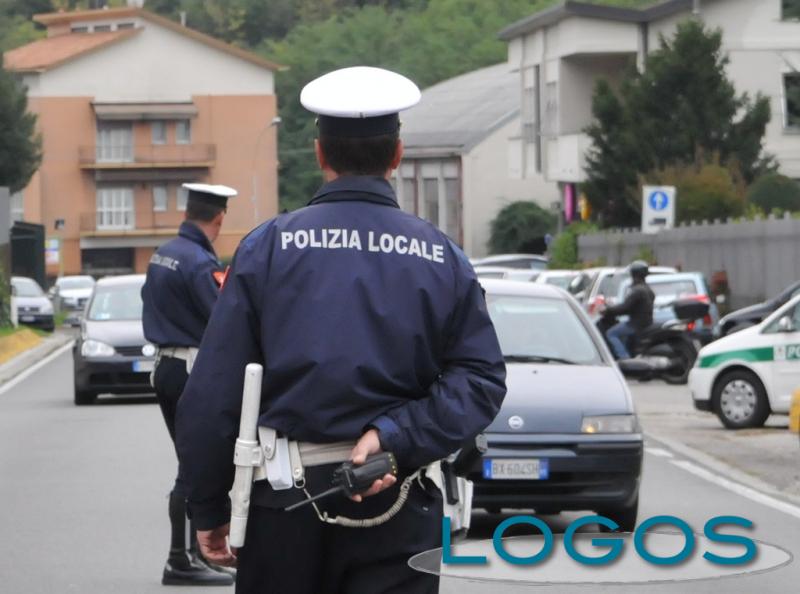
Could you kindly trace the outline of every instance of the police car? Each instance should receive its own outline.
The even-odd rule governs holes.
[[[715,412],[725,427],[733,429],[762,426],[771,413],[788,413],[793,392],[800,386],[800,297],[796,297],[759,324],[715,341],[702,349],[690,374],[689,383],[695,407],[699,410]]]

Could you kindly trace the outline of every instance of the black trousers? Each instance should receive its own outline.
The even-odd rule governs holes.
[[[408,567],[408,559],[415,554],[441,546],[442,499],[439,491],[431,484],[424,488],[415,482],[407,501],[399,513],[386,523],[372,528],[352,528],[322,523],[310,505],[290,512],[274,507],[264,506],[266,497],[255,497],[261,502],[251,504],[245,546],[238,551],[237,594],[437,594],[439,577],[418,572]],[[320,502],[320,508],[332,515],[360,518],[377,516],[387,510],[397,498],[399,484],[360,503],[353,502],[341,495],[334,495]],[[319,492],[321,485],[314,487],[312,477],[307,476],[310,493]],[[325,473],[330,477],[330,467]]]
[[[157,399],[169,433],[174,445],[175,439],[175,420],[178,401],[188,379],[185,360],[169,357],[161,357],[154,372],[153,381]],[[183,490],[176,477],[175,488],[176,492],[183,494]]]

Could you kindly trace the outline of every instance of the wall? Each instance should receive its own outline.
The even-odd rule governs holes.
[[[580,260],[587,262],[602,258],[610,265],[625,265],[635,259],[643,248],[652,250],[659,264],[678,266],[685,271],[702,271],[709,280],[714,272],[726,270],[732,294],[732,307],[739,308],[775,295],[800,277],[800,220],[790,218],[770,219],[736,223],[706,223],[683,226],[654,235],[644,235],[636,231],[620,231],[582,236],[579,240]]]
[[[205,44],[146,21],[145,26],[139,34],[115,43],[40,75],[38,85],[29,89],[30,96],[92,96],[99,102],[141,101],[145,102],[189,100],[193,95],[209,95],[223,92],[233,95],[274,95],[274,75],[271,71],[230,55]]]
[[[519,131],[520,121],[517,117],[495,131],[463,157],[463,191],[462,200],[465,244],[464,248],[468,256],[475,257],[486,255],[490,224],[499,210],[509,203],[519,200],[533,201],[548,210],[551,203],[560,199],[557,185],[546,181],[542,175],[537,175],[523,179],[513,179],[509,174],[509,157],[508,140]]]

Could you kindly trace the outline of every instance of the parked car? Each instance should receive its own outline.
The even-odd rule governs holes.
[[[100,393],[127,394],[153,392],[150,382],[150,374],[153,370],[156,351],[156,347],[146,341],[143,334],[141,289],[145,279],[145,275],[127,275],[101,279],[97,283],[81,325],[81,334],[74,347],[75,386],[75,404],[91,404]]]
[[[498,254],[481,258],[471,260],[472,266],[498,266],[506,268],[537,270],[546,270],[548,263],[548,259],[546,256],[533,254]]]
[[[719,319],[719,311],[710,294],[706,280],[702,273],[696,272],[685,272],[683,273],[672,273],[652,274],[647,277],[646,281],[655,294],[653,317],[654,324],[663,324],[675,319],[673,304],[679,301],[696,301],[709,305],[707,314],[695,321],[691,321],[686,324],[686,330],[703,345],[708,344],[712,339],[712,330]],[[623,300],[631,284],[631,279],[626,279],[620,285],[615,301],[619,302]]]
[[[17,318],[20,324],[36,327],[48,331],[54,331],[54,311],[53,306],[38,283],[32,278],[12,276],[11,281],[12,290],[15,297]]]
[[[800,280],[788,286],[774,298],[734,311],[721,318],[714,328],[713,334],[715,339],[725,336],[758,324],[766,317],[793,298],[800,295]]]
[[[548,284],[553,285],[570,292],[570,287],[574,280],[576,278],[581,274],[580,271],[570,270],[545,270],[538,275],[535,282],[543,284]]]
[[[695,409],[715,413],[726,428],[735,429],[762,426],[771,413],[785,414],[789,412],[793,392],[800,386],[800,295],[772,314],[759,324],[716,340],[701,350],[696,363],[690,374],[689,383]]]
[[[607,348],[586,314],[566,292],[550,285],[488,279],[480,281],[486,291],[487,304],[507,365],[507,395],[499,413],[485,433],[488,449],[469,468],[468,478],[474,482],[473,506],[497,513],[501,508],[534,509],[539,513],[556,513],[563,510],[593,510],[615,520],[623,531],[632,531],[636,521],[643,448],[642,434],[627,384]]]
[[[82,311],[90,298],[95,285],[95,281],[93,277],[86,275],[78,275],[74,276],[66,276],[58,278],[49,292],[52,299],[58,303],[60,309],[72,311]]]
[[[630,277],[626,267],[604,267],[595,269],[591,283],[583,293],[583,303],[590,316],[594,318],[599,317],[599,310],[602,305],[614,305],[618,298],[620,285]],[[658,266],[650,266],[650,275],[678,272],[674,267]]]
[[[498,266],[475,266],[474,269],[478,278],[481,279],[486,278],[525,281],[534,281],[542,273],[537,270],[529,269],[509,268]]]

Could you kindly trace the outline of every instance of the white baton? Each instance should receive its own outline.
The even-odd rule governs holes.
[[[235,446],[234,454],[235,476],[230,494],[231,506],[231,517],[229,538],[230,546],[239,547],[244,545],[247,524],[254,469],[262,463],[262,453],[257,438],[257,423],[259,418],[263,367],[259,364],[251,363],[246,366],[245,373],[239,433]]]

